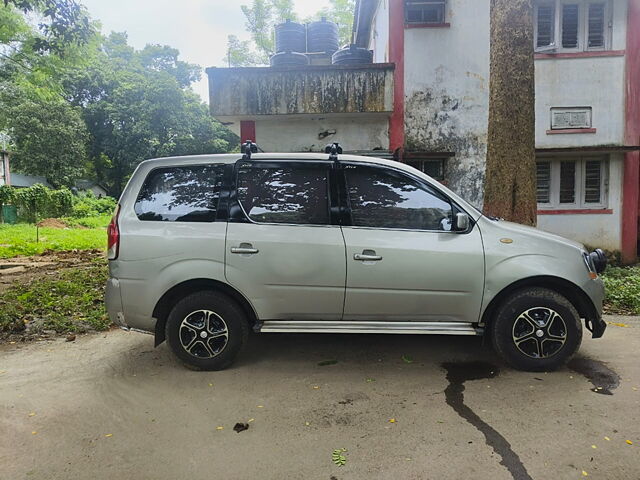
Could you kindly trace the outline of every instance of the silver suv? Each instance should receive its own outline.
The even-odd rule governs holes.
[[[247,154],[163,158],[141,162],[126,187],[108,230],[109,268],[106,302],[111,320],[122,327],[154,333],[156,346],[166,339],[173,353],[189,367],[205,370],[223,369],[231,364],[246,342],[250,330],[268,332],[488,335],[497,353],[514,368],[529,370],[550,370],[563,364],[578,350],[582,337],[582,319],[594,338],[602,336],[606,326],[601,317],[604,288],[598,274],[607,266],[601,250],[589,253],[578,243],[528,227],[486,216],[426,174],[402,163],[370,157],[316,154]]]

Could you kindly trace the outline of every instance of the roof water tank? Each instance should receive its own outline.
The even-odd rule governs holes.
[[[322,18],[321,21],[312,22],[307,25],[307,52],[326,52],[333,53],[339,48],[338,26],[335,22],[327,21],[326,18]]]
[[[276,52],[299,52],[304,53],[306,50],[306,32],[305,25],[288,20],[285,22],[275,26],[275,34]]]
[[[297,52],[280,52],[270,57],[270,65],[273,66],[301,65],[309,65],[309,60],[305,54]]]
[[[365,48],[358,47],[353,44],[348,47],[346,47],[335,52],[332,56],[332,64],[368,64],[373,63],[373,52]]]

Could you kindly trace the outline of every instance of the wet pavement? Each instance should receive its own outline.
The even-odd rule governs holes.
[[[178,479],[409,479],[480,478],[505,479],[640,478],[640,318],[609,317],[610,325],[603,339],[591,340],[586,334],[579,353],[568,366],[554,373],[528,373],[509,369],[478,338],[392,335],[254,335],[242,357],[231,369],[221,372],[193,372],[185,369],[170,356],[165,344],[154,350],[151,336],[119,331],[80,337],[74,342],[57,341],[0,346],[0,479]],[[343,467],[333,463],[335,450],[346,459]]]

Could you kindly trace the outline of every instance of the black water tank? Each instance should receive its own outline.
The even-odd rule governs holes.
[[[358,47],[353,44],[335,52],[332,56],[332,64],[368,64],[373,63],[373,52],[365,48]]]
[[[276,52],[300,52],[304,53],[306,50],[306,30],[304,25],[288,20],[284,23],[282,23],[275,26],[275,32]]]
[[[296,52],[280,52],[270,57],[270,65],[273,66],[301,65],[308,65],[309,60],[305,54]]]
[[[323,20],[310,23],[307,26],[307,52],[325,52],[332,53],[336,51],[339,47],[338,25],[336,23],[328,21],[324,18],[321,19]]]

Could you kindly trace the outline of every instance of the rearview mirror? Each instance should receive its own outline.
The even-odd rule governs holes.
[[[465,213],[457,213],[455,216],[454,231],[461,232],[467,231],[469,227],[470,221],[469,216]]]

